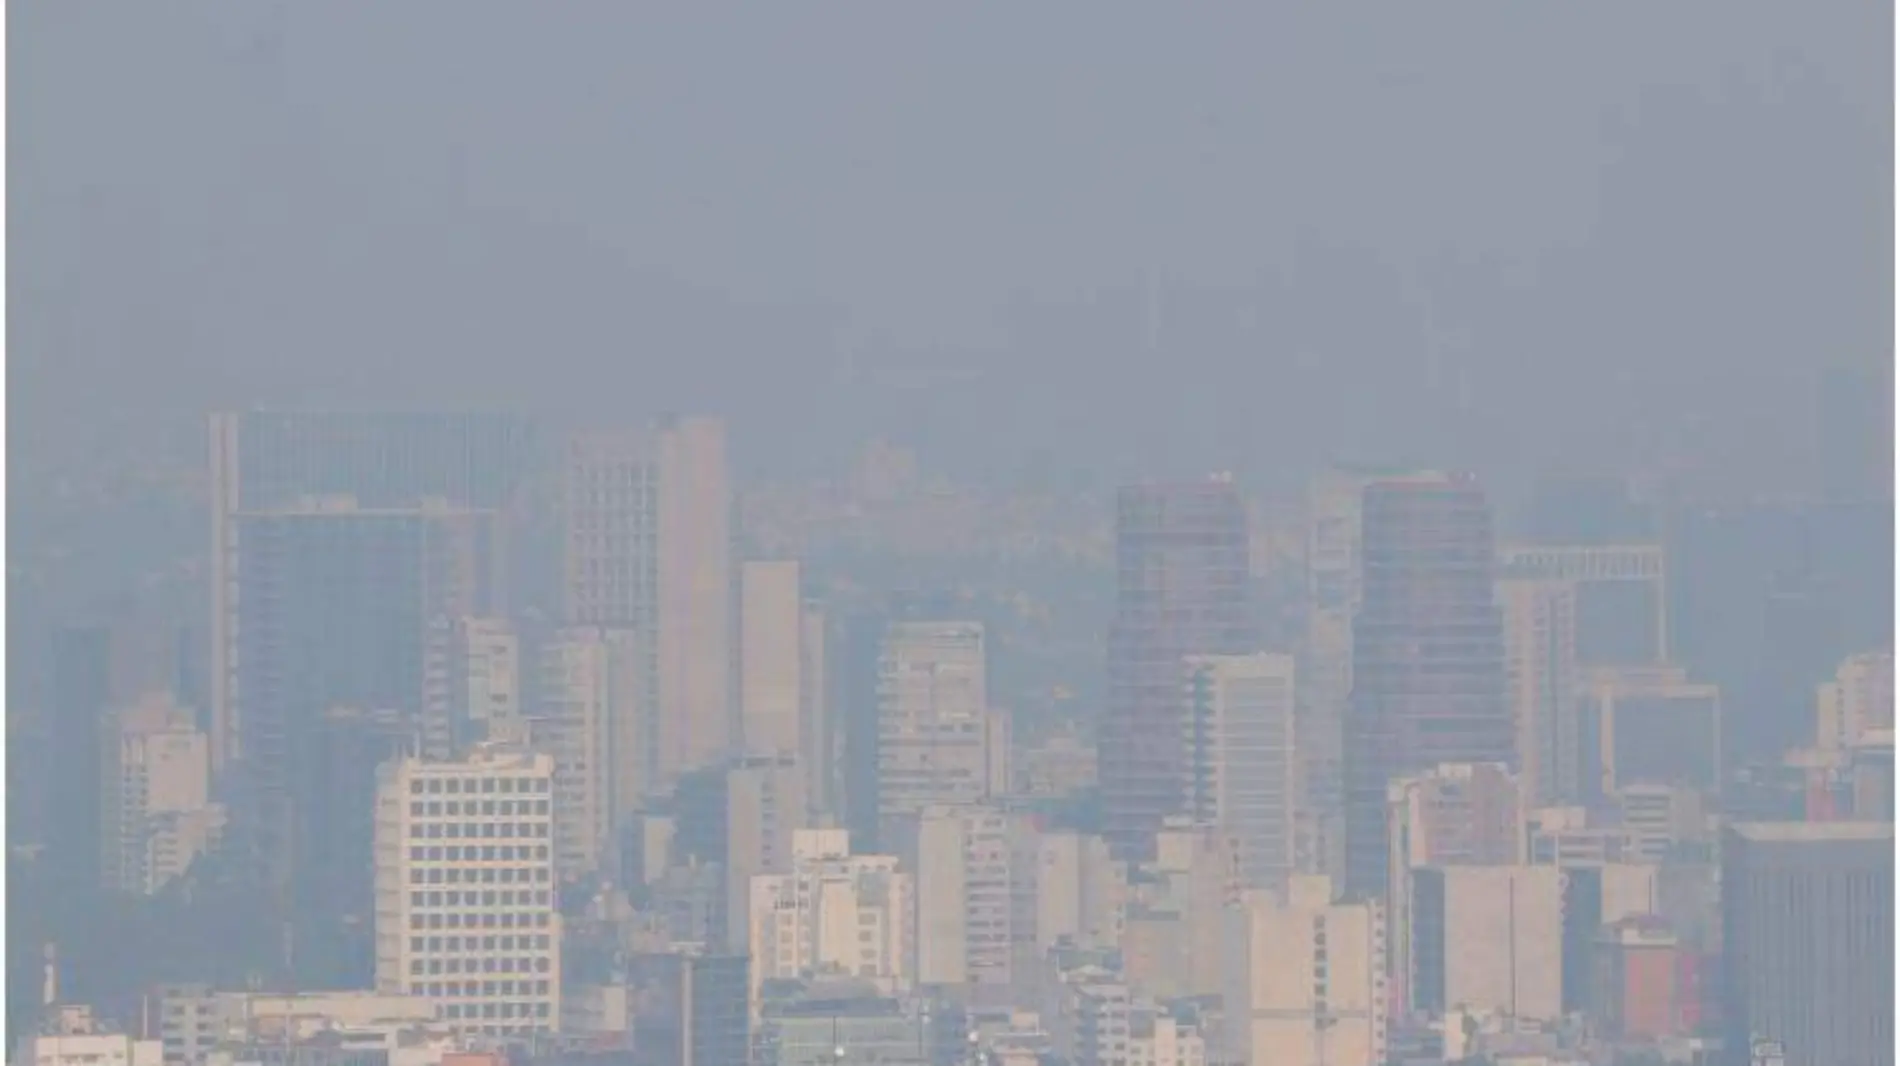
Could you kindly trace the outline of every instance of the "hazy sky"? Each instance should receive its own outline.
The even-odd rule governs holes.
[[[1220,465],[1294,478],[1334,455],[1470,464],[1509,480],[1536,468],[1630,468],[1657,447],[1713,456],[1768,478],[1804,475],[1820,368],[1878,366],[1891,352],[1891,3],[1731,0],[1653,2],[752,4],[232,1],[11,4],[11,364],[17,450],[52,449],[120,418],[172,423],[223,406],[513,407],[598,422],[691,408],[730,414],[747,466],[811,469],[878,432],[919,446],[929,464],[975,474],[1021,464],[1119,475]]]

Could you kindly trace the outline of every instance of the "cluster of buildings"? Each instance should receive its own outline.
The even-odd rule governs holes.
[[[49,860],[114,893],[154,894],[215,854],[272,904],[284,930],[281,967],[266,990],[152,987],[112,1034],[48,996],[42,1032],[20,1045],[44,1066],[83,1066],[61,1041],[104,1039],[133,1066],[423,1064],[587,1058],[634,1066],[1061,1064],[1068,1066],[1380,1066],[1387,1063],[1749,1062],[1772,1046],[1793,1066],[1872,1065],[1892,1049],[1892,656],[1854,655],[1818,692],[1814,743],[1754,776],[1750,817],[1736,817],[1722,691],[1674,661],[1661,547],[1645,542],[1498,544],[1484,491],[1466,475],[1410,471],[1332,472],[1317,484],[1307,517],[1304,634],[1270,648],[1253,597],[1249,511],[1231,478],[1128,488],[1119,495],[1107,695],[1092,731],[1026,745],[993,692],[987,629],[954,599],[903,595],[874,611],[828,612],[796,560],[747,558],[735,529],[722,426],[706,418],[549,441],[515,419],[252,415],[212,420],[212,665],[201,692],[158,681],[107,634],[77,634],[63,649],[57,787],[94,832],[48,841]]]

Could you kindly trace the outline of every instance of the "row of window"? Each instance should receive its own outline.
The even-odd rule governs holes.
[[[526,959],[499,959],[491,957],[484,959],[418,959],[411,962],[410,972],[412,976],[470,973],[507,974],[526,973],[531,967],[517,964],[526,963]],[[536,968],[540,972],[549,972],[550,967],[545,964]],[[526,987],[536,982],[523,981],[524,990],[522,994],[527,994]],[[544,981],[539,988],[542,993],[546,992],[547,987]],[[501,993],[508,995],[516,994],[511,988]]]
[[[505,845],[462,846],[450,845],[445,848],[441,846],[411,846],[410,859],[415,862],[430,861],[511,861],[546,860],[549,856],[549,846]],[[502,880],[509,880],[505,875]]]
[[[548,1003],[504,1003],[464,1004],[452,1003],[445,1006],[444,1013],[448,1019],[514,1017],[549,1018],[552,1011]]]
[[[417,891],[410,894],[411,907],[418,909],[428,907],[501,906],[499,898],[503,893],[510,897],[530,895],[526,892],[517,893],[511,890],[500,892],[494,890],[465,892],[451,890],[445,893],[441,891]],[[537,925],[547,925],[546,914],[533,915],[540,920],[531,923]],[[524,926],[529,915],[522,915]],[[543,892],[538,894],[545,898],[548,894]],[[522,900],[516,905],[525,904],[526,900]],[[503,925],[508,926],[508,922],[504,920]]]
[[[527,883],[531,881],[546,882],[550,880],[549,871],[544,867],[532,871],[501,868],[466,869],[459,867],[412,868],[410,879],[412,885],[466,883],[470,884]]]
[[[516,777],[469,779],[451,777],[411,779],[411,795],[464,794],[546,794],[551,789],[546,777]]]
[[[411,817],[449,817],[550,815],[550,805],[547,799],[535,800],[412,801],[410,805]]]
[[[434,822],[411,824],[410,839],[421,839],[544,838],[550,835],[549,823],[529,823],[511,822],[489,823]]]
[[[463,952],[494,951],[498,937],[458,936],[410,937],[411,952],[434,954]],[[546,955],[533,956],[490,956],[482,960],[482,969],[488,972],[549,972],[551,965]]]

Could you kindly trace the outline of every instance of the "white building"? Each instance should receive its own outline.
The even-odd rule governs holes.
[[[1295,869],[1295,812],[1299,801],[1295,757],[1295,666],[1292,656],[1261,653],[1247,656],[1196,656],[1186,659],[1186,698],[1189,704],[1184,742],[1188,781],[1187,813],[1197,820],[1219,826],[1238,843],[1242,879],[1250,888],[1279,889]]]
[[[1852,747],[1869,732],[1892,729],[1894,716],[1894,661],[1890,652],[1869,652],[1850,656],[1839,663],[1834,680],[1819,686],[1817,694],[1817,746],[1825,751],[1837,751]]]
[[[561,1017],[561,935],[552,850],[553,760],[546,755],[483,747],[462,762],[427,763],[414,759],[394,760],[380,768],[375,827],[376,983],[379,993],[425,996],[439,1003],[442,1020],[465,1031],[487,1035],[554,1031]]]
[[[1376,902],[1333,903],[1330,880],[1322,876],[1297,876],[1290,881],[1286,897],[1255,891],[1229,912],[1230,932],[1225,1004],[1226,1051],[1237,1066],[1321,1063],[1327,1066],[1375,1066],[1385,1061],[1386,991],[1385,934],[1382,909]]]
[[[753,877],[749,911],[752,1001],[756,1005],[761,982],[776,978],[794,979],[826,974],[846,974],[873,981],[887,995],[908,988],[915,950],[912,878],[899,870],[897,857],[850,855],[848,832],[837,829],[814,829],[795,832],[791,873]]]
[[[529,723],[532,746],[554,759],[555,850],[557,872],[565,881],[603,869],[624,827],[640,806],[643,756],[638,637],[628,629],[573,628],[562,632],[541,650],[541,709]]]

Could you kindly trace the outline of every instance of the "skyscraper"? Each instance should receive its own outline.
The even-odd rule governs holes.
[[[1360,607],[1354,623],[1353,695],[1346,723],[1346,892],[1373,899],[1387,891],[1387,790],[1390,780],[1451,762],[1494,762],[1516,765],[1516,737],[1505,689],[1503,638],[1493,587],[1494,551],[1491,514],[1482,489],[1467,475],[1424,474],[1368,484],[1364,496]]]
[[[600,870],[642,801],[643,765],[638,638],[632,631],[581,627],[563,630],[540,651],[540,711],[529,723],[533,747],[551,756],[554,765],[556,870],[565,881]]]
[[[1109,633],[1107,705],[1099,737],[1104,832],[1120,857],[1152,855],[1154,834],[1185,802],[1187,778],[1183,747],[1185,704],[1180,695],[1183,658],[1198,654],[1240,655],[1255,651],[1255,627],[1248,596],[1248,534],[1245,508],[1230,478],[1223,475],[1198,483],[1135,486],[1123,489],[1118,498],[1117,529],[1118,582],[1117,611]]]
[[[233,805],[234,829],[285,913],[315,924],[302,938],[330,935],[319,931],[345,893],[326,883],[325,877],[367,877],[367,871],[311,867],[301,851],[308,842],[330,839],[337,829],[311,821],[327,819],[335,786],[314,756],[326,714],[337,708],[395,712],[420,734],[430,630],[438,620],[497,611],[499,568],[492,513],[441,507],[371,510],[335,500],[307,506],[238,515],[232,525],[237,535],[231,718],[226,740],[239,757],[240,800]],[[366,838],[367,825],[353,828]]]
[[[526,488],[540,462],[538,437],[530,423],[511,416],[482,414],[248,413],[217,413],[209,419],[209,455],[211,490],[211,743],[214,774],[236,755],[229,745],[234,728],[233,693],[236,645],[238,514],[288,508],[309,497],[352,496],[363,508],[411,508],[432,499],[453,506],[511,514],[524,502]]]
[[[740,566],[739,699],[741,741],[748,754],[789,754],[801,752],[805,726],[802,713],[806,687],[802,676],[807,659],[803,651],[804,617],[800,566],[795,560],[746,561]]]
[[[897,622],[886,630],[879,662],[877,795],[880,838],[887,849],[908,835],[909,823],[932,804],[974,804],[987,797],[990,782],[989,763],[986,647],[983,626],[970,622]]]
[[[1747,1066],[1755,1040],[1781,1042],[1788,1066],[1872,1066],[1892,1062],[1894,1042],[1894,828],[1892,823],[1754,823],[1732,826],[1723,844],[1723,957],[1725,1046],[1730,1064]]]
[[[647,742],[649,787],[664,791],[683,773],[722,759],[736,740],[736,709],[729,683],[733,670],[733,625],[731,505],[723,424],[713,418],[684,418],[655,429],[582,434],[570,439],[563,470],[561,499],[565,614],[570,625],[630,627],[642,636],[647,708],[652,708]]]

